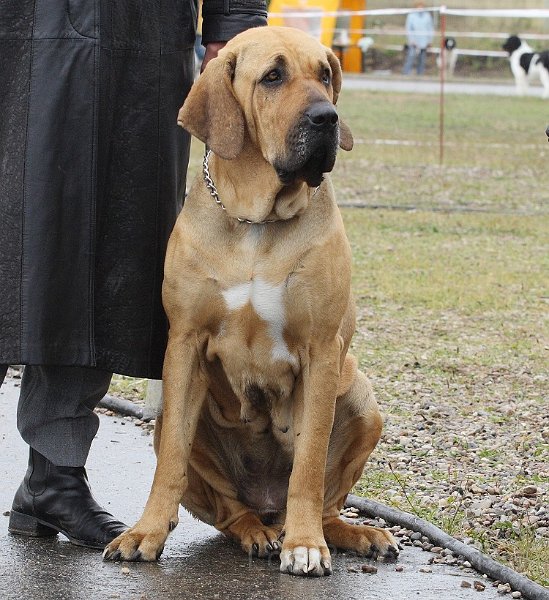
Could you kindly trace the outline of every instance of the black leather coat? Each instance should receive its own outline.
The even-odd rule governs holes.
[[[176,124],[176,115],[192,83],[196,16],[194,0],[0,0],[0,364],[43,364],[92,366],[134,376],[160,378],[166,339],[166,320],[160,303],[165,245],[184,197],[189,138]],[[226,40],[245,28],[266,24],[265,0],[204,0],[204,42]]]

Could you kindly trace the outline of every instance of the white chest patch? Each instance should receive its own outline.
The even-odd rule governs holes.
[[[235,286],[224,291],[223,296],[229,310],[237,310],[243,307],[249,302],[259,317],[269,324],[269,332],[273,342],[272,354],[273,360],[283,360],[297,367],[297,361],[295,356],[291,354],[284,340],[283,335],[285,323],[285,311],[283,297],[284,285],[273,285],[257,277],[251,281]]]

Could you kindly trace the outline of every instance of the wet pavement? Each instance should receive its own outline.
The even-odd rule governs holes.
[[[446,565],[428,565],[430,554],[413,547],[405,547],[397,563],[377,563],[378,573],[363,574],[360,567],[368,561],[348,554],[333,553],[334,574],[320,579],[305,579],[279,574],[277,560],[250,559],[237,547],[214,529],[195,520],[182,510],[180,524],[170,537],[160,561],[156,564],[103,562],[99,552],[73,546],[65,538],[29,539],[9,534],[7,530],[9,510],[13,495],[26,469],[27,450],[16,430],[15,418],[18,392],[18,380],[7,380],[0,389],[0,479],[0,548],[0,599],[5,600],[92,600],[113,599],[150,600],[178,598],[247,600],[280,598],[284,600],[310,599],[373,600],[459,600],[473,598],[491,600],[501,597],[490,584],[474,571]],[[101,415],[101,426],[90,455],[87,470],[96,498],[117,517],[132,525],[139,516],[146,500],[152,479],[155,462],[151,436],[142,435],[143,430],[129,421]],[[465,581],[472,585],[475,580],[486,582],[484,593],[460,586]],[[422,573],[424,567],[433,571]]]

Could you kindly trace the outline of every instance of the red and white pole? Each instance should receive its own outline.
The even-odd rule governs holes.
[[[444,88],[445,80],[446,58],[446,49],[445,45],[446,29],[446,6],[442,5],[440,9],[440,89],[439,116],[439,164],[442,165],[444,160]]]

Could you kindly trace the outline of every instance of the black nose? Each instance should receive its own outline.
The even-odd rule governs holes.
[[[332,104],[328,102],[318,102],[311,105],[307,110],[305,114],[312,125],[317,129],[333,127],[338,123],[338,116],[336,111]]]

